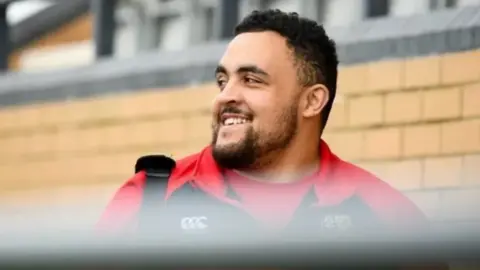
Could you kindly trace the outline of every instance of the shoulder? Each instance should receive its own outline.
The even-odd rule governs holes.
[[[411,225],[416,226],[426,224],[426,218],[423,212],[404,194],[389,184],[372,173],[365,170],[351,163],[344,161],[339,161],[337,165],[336,171],[340,172],[347,181],[354,185],[355,195],[376,214],[379,218],[393,226],[400,226]]]
[[[158,170],[163,170],[168,171],[170,175],[170,179],[174,179],[179,177],[186,173],[190,172],[194,167],[197,159],[200,153],[195,153],[177,160],[171,158],[163,155],[152,155],[142,156],[137,159],[135,166],[135,174],[131,177],[124,183],[122,187],[129,187],[133,186],[141,188],[144,186],[145,182],[146,175],[146,171],[151,170],[155,171]]]
[[[151,169],[170,169],[169,186],[173,185],[178,187],[182,178],[182,175],[186,175],[193,170],[195,162],[199,154],[197,153],[178,160],[176,161],[164,156],[143,156],[138,159],[135,165],[135,173],[118,188],[107,205],[97,225],[97,228],[111,231],[123,229],[132,225],[131,223],[140,208],[146,183],[146,170]]]
[[[182,176],[186,174],[190,174],[194,169],[198,161],[200,154],[201,156],[201,151],[196,153],[192,154],[177,160],[176,165],[172,172],[172,178],[177,178]]]

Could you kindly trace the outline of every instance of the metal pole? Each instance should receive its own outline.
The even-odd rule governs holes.
[[[116,31],[115,12],[116,8],[117,0],[91,0],[91,6],[94,16],[94,31],[96,54],[97,58],[105,57],[109,57],[113,55],[114,51],[115,29]]]
[[[220,35],[219,35],[221,39],[227,39],[232,37],[234,29],[239,20],[239,10],[240,0],[222,0],[220,7],[220,22],[221,20],[220,27]]]
[[[7,11],[8,3],[0,3],[0,72],[7,71],[8,69],[9,64],[10,46],[10,42],[9,27],[7,19]]]

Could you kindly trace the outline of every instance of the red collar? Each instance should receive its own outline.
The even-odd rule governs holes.
[[[341,164],[346,163],[333,154],[327,144],[322,139],[319,151],[320,155],[320,170],[318,179],[314,187],[318,200],[318,206],[338,204],[349,197],[355,192],[355,184],[353,179],[350,179],[349,174],[342,173]],[[222,169],[217,165],[212,156],[212,149],[208,145],[198,156],[190,180],[194,185],[219,198],[230,202],[236,204],[237,202],[228,198],[226,194],[227,192],[227,187],[222,173]]]

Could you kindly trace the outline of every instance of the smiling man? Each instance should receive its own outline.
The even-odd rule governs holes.
[[[213,235],[229,235],[247,232],[273,231],[293,235],[309,233],[317,235],[338,232],[379,229],[394,230],[406,230],[423,226],[427,222],[417,207],[400,193],[373,175],[337,157],[322,139],[322,132],[327,123],[336,93],[338,63],[335,45],[321,25],[292,13],[275,10],[250,13],[235,29],[235,36],[228,46],[215,71],[215,78],[219,91],[213,106],[211,144],[199,152],[175,162],[164,157],[144,157],[137,163],[135,175],[117,192],[100,221],[99,227],[112,231],[137,230],[141,221],[155,228],[158,232],[167,231],[169,235],[183,236],[195,231]],[[150,204],[162,205],[146,215],[158,219],[142,220],[139,214],[149,200]],[[149,183],[161,183],[149,189]]]

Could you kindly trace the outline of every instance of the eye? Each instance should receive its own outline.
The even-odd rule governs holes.
[[[223,89],[227,82],[225,78],[217,78],[216,81],[218,87],[222,89]]]
[[[263,82],[255,78],[249,77],[248,76],[244,78],[244,82],[248,84],[259,84]]]

